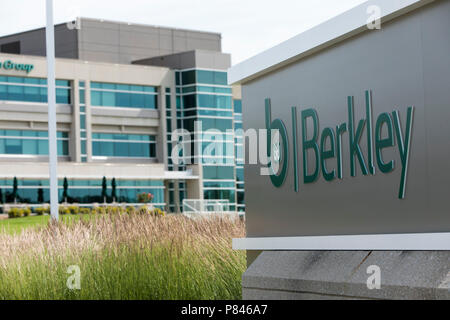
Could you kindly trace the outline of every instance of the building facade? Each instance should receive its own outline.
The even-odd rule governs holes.
[[[139,194],[150,191],[154,196],[153,205],[174,213],[183,211],[183,206],[195,209],[197,202],[219,204],[222,211],[244,211],[242,166],[237,165],[240,139],[234,132],[241,127],[241,109],[239,88],[228,87],[227,70],[230,66],[230,55],[220,52],[220,34],[81,19],[74,28],[72,23],[56,26],[56,50],[57,108],[59,200],[83,204],[110,202],[137,203]],[[0,50],[9,52],[0,54],[0,203],[17,202],[35,204],[49,202],[46,64],[43,36],[44,29],[40,29],[0,38]],[[63,187],[65,178],[68,182],[68,196],[63,199]],[[120,40],[113,43],[115,36]]]

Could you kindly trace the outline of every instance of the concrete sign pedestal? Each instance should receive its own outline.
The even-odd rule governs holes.
[[[450,251],[263,251],[244,273],[242,285],[243,299],[257,300],[290,299],[450,299],[450,274],[449,269]],[[367,282],[372,273],[367,273],[367,269],[374,265],[380,267],[380,289],[368,289]]]

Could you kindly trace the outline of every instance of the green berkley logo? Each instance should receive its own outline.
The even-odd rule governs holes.
[[[1,61],[0,64],[0,68],[2,68],[6,70],[11,70],[24,71],[28,74],[30,72],[34,69],[34,65],[32,64],[30,64],[16,63],[10,60],[7,60],[2,63]]]
[[[319,119],[317,111],[312,108],[306,109],[301,112],[303,167],[303,180],[305,184],[312,183],[318,179],[320,171],[326,181],[332,181],[336,179],[343,179],[342,160],[343,133],[348,132],[348,138],[350,157],[350,173],[352,177],[356,176],[356,169],[358,163],[363,175],[375,175],[375,162],[381,172],[388,173],[395,169],[394,160],[386,161],[381,153],[384,148],[394,147],[396,143],[400,158],[400,164],[402,169],[398,197],[402,200],[405,196],[406,182],[409,160],[412,131],[414,107],[410,106],[407,110],[405,129],[403,133],[399,112],[395,110],[391,113],[381,113],[376,120],[374,133],[373,131],[372,108],[372,100],[371,91],[365,91],[366,119],[362,119],[355,123],[354,118],[354,97],[350,96],[347,98],[348,110],[348,121],[338,125],[334,128],[330,127],[324,128],[319,136]],[[289,157],[288,134],[282,119],[271,120],[271,104],[270,99],[265,99],[265,119],[267,131],[267,155],[270,159],[270,150],[282,151],[282,156],[276,155],[281,160],[281,169],[275,173],[273,169],[270,178],[275,187],[281,187],[286,179]],[[297,107],[292,107],[293,146],[294,190],[298,192],[298,166],[297,151],[298,147],[297,138]],[[278,130],[282,148],[271,148],[271,130]],[[359,143],[365,129],[367,133],[367,163]],[[336,169],[328,170],[325,160],[336,159]],[[307,121],[308,117],[312,123],[312,137],[307,136]],[[315,161],[312,166],[308,161],[308,150],[313,152]],[[382,127],[387,128],[387,136],[382,137]]]

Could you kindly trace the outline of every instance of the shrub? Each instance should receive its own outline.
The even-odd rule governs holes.
[[[44,215],[45,212],[46,214],[46,208],[42,207],[38,207],[35,209],[35,213],[38,215]]]
[[[140,206],[136,211],[136,213],[141,214],[146,214],[150,213],[150,211],[148,207],[148,206],[143,205],[145,206]]]
[[[166,213],[162,210],[160,208],[156,208],[152,210],[151,213],[154,216],[165,216]]]
[[[130,206],[125,208],[126,207],[120,206],[107,206],[105,211],[106,211],[107,214],[118,215],[127,213],[131,213],[135,210],[134,207]]]
[[[30,216],[31,212],[31,209],[28,207],[21,209],[21,216],[27,217]]]
[[[11,218],[16,218],[21,217],[21,210],[18,208],[11,208],[8,212],[8,217]]]
[[[91,209],[86,207],[83,207],[79,209],[79,213],[82,214],[91,214]]]
[[[99,207],[94,207],[91,212],[93,214],[105,214],[106,212],[106,208],[104,207],[97,206]]]
[[[109,214],[119,214],[121,208],[116,206],[109,206],[107,207],[106,208],[106,212]]]
[[[126,208],[126,212],[129,214],[131,214],[135,213],[135,208],[132,206],[127,206]]]
[[[79,213],[80,209],[78,206],[75,206],[73,205],[69,207],[69,210],[72,215],[75,215]]]
[[[58,211],[60,215],[64,215],[69,214],[71,213],[69,208],[64,206],[59,206]]]

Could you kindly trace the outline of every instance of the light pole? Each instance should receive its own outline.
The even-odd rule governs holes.
[[[50,187],[50,212],[52,220],[57,221],[58,219],[58,189],[57,166],[57,154],[56,121],[56,103],[55,80],[55,54],[53,12],[53,0],[46,0],[46,46],[47,68],[47,86],[48,108],[48,128],[49,150],[49,165]]]

